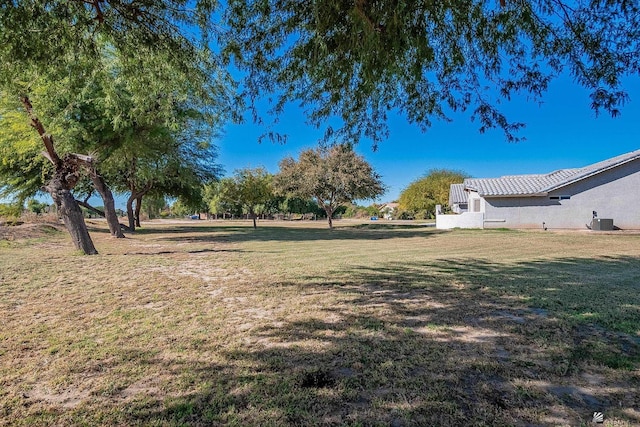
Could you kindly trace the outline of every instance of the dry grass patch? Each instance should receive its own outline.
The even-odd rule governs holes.
[[[332,233],[321,223],[261,223],[256,231],[246,222],[149,223],[125,240],[111,239],[99,221],[90,224],[100,255],[95,257],[76,256],[63,233],[0,247],[0,425],[396,425],[575,425],[590,423],[592,411],[604,411],[607,425],[639,424],[640,343],[639,236],[622,234],[467,231],[440,232],[424,227],[353,226],[345,221]]]

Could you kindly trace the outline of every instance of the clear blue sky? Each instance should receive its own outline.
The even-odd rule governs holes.
[[[640,148],[640,79],[628,80],[626,87],[631,98],[622,111],[622,115],[614,119],[604,112],[598,118],[590,108],[588,92],[575,84],[567,76],[553,81],[540,106],[521,97],[502,105],[510,120],[526,122],[526,126],[520,133],[527,141],[508,144],[501,130],[493,130],[480,135],[477,122],[471,122],[468,114],[456,115],[452,123],[436,122],[430,130],[423,134],[416,126],[409,125],[403,117],[392,117],[390,124],[390,138],[379,145],[378,151],[372,152],[370,141],[362,141],[356,149],[378,172],[389,189],[378,201],[391,201],[398,198],[399,193],[412,181],[423,175],[430,169],[441,168],[461,170],[474,177],[494,177],[513,174],[544,173],[563,168],[581,167]],[[305,124],[303,113],[291,107],[281,119],[276,129],[288,135],[288,141],[284,146],[266,141],[258,143],[258,138],[265,130],[250,122],[240,125],[229,125],[218,144],[220,151],[219,161],[229,176],[238,168],[263,166],[272,173],[277,172],[279,160],[286,156],[296,157],[301,150],[315,146],[323,132]]]

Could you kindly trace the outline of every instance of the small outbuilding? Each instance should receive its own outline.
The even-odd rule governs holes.
[[[394,219],[396,215],[398,210],[399,204],[397,203],[385,203],[379,207],[380,216],[388,220]]]
[[[563,169],[544,174],[516,175],[495,178],[465,179],[463,183],[451,185],[450,206],[457,215],[437,215],[436,228],[516,228],[583,229],[590,226],[595,219],[599,226],[604,222],[599,219],[613,220],[613,226],[622,229],[640,229],[640,149],[581,168]],[[467,205],[467,212],[462,209],[464,200]]]

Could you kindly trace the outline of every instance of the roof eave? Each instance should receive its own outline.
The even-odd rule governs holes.
[[[567,186],[599,174],[628,163],[639,159],[640,156],[634,156],[634,157],[621,161],[590,173],[572,180],[565,182],[546,188],[545,190],[547,193]]]
[[[536,192],[538,193],[516,194],[510,194],[494,195],[492,194],[488,195],[484,195],[479,193],[480,196],[484,198],[508,198],[529,197],[544,197],[548,195],[548,192]]]

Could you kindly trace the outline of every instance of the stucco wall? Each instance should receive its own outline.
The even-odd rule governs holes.
[[[484,214],[480,212],[477,213],[473,212],[465,212],[457,215],[453,214],[444,215],[440,214],[436,215],[436,228],[439,229],[466,228],[483,228],[483,222]]]
[[[504,227],[519,228],[542,228],[542,222],[549,228],[562,228],[583,229],[592,220],[592,211],[597,211],[599,218],[613,218],[615,226],[624,229],[640,229],[640,160],[636,160],[590,178],[555,191],[544,197],[508,198],[485,198],[483,205],[485,216],[484,228]],[[569,200],[551,200],[550,196],[570,196]]]

